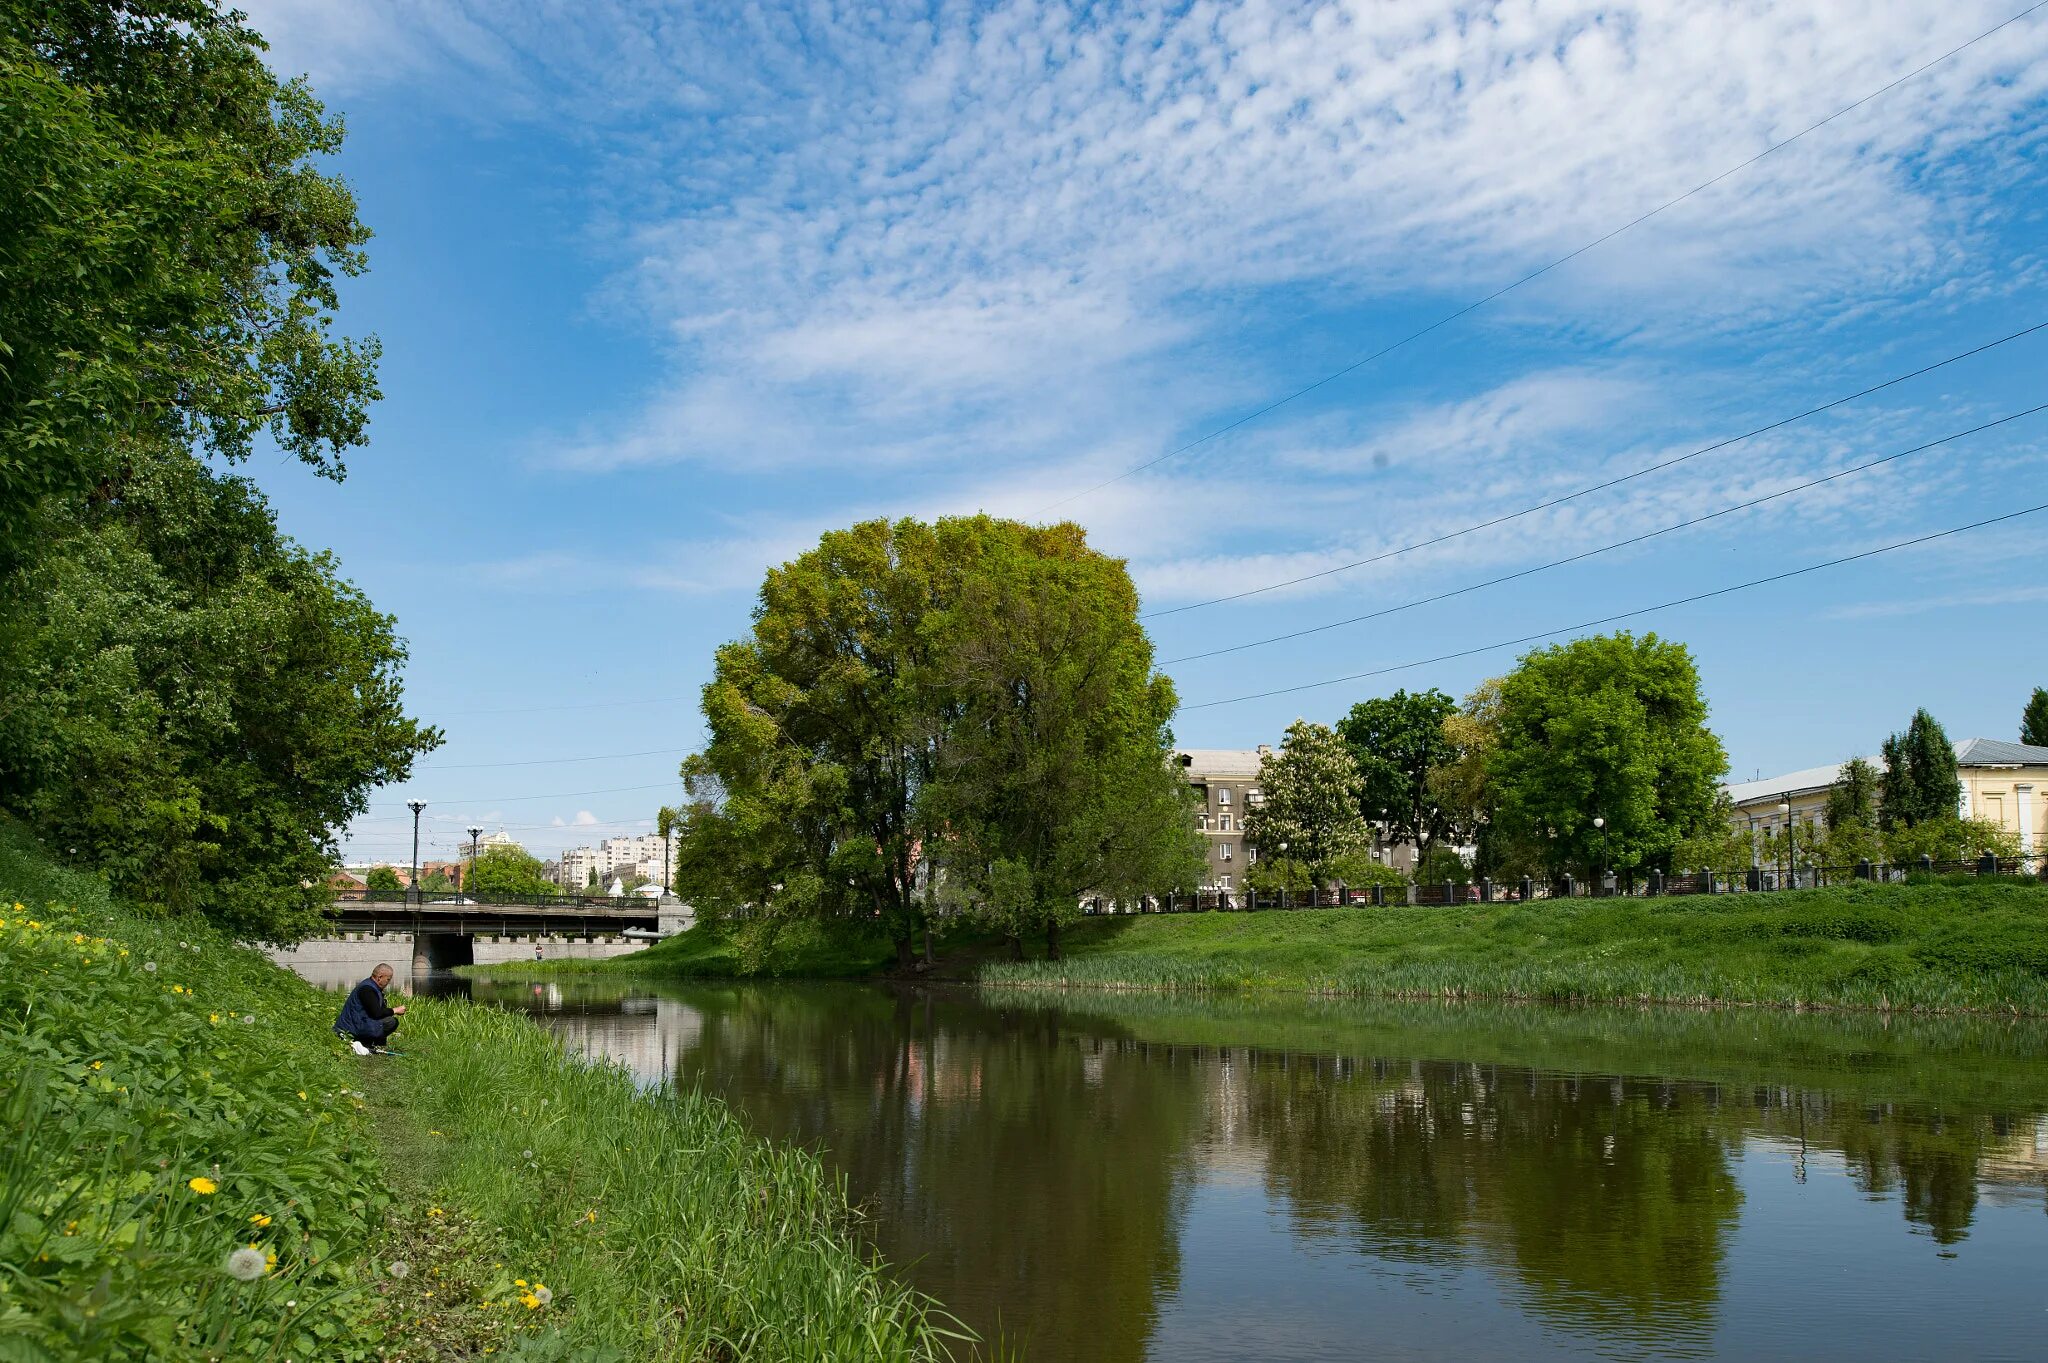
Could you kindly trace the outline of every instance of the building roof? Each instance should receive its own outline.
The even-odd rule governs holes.
[[[1955,743],[1958,762],[1960,766],[2048,766],[2048,747],[1983,738],[1972,738]]]
[[[1231,777],[1257,777],[1260,772],[1262,754],[1256,749],[1245,750],[1223,749],[1181,749],[1177,755],[1186,760],[1183,764],[1190,776]]]
[[[1809,793],[1834,785],[1846,763],[1838,763],[1796,771],[1758,780],[1727,784],[1722,787],[1733,803],[1739,806],[1762,799]],[[2048,747],[2037,746],[1984,738],[1971,738],[1953,742],[1959,767],[2012,766],[2048,766]],[[1875,769],[1882,770],[1882,760],[1872,755],[1863,759]]]
[[[1758,780],[1726,784],[1723,789],[1737,806],[1768,798],[1774,800],[1785,794],[1803,794],[1833,786],[1839,778],[1845,762],[1800,770]]]

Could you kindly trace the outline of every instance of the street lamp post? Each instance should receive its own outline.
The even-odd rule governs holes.
[[[420,815],[426,804],[424,800],[414,799],[407,802],[407,807],[411,810],[413,817],[413,829],[411,878],[408,888],[408,898],[418,902],[419,872],[419,856],[418,851]]]
[[[1785,843],[1782,859],[1785,870],[1781,872],[1780,888],[1788,888],[1786,881],[1786,874],[1793,866],[1792,854],[1793,828],[1789,798],[1781,798],[1777,808],[1784,821]]]
[[[471,840],[471,848],[469,868],[464,887],[465,893],[474,888],[474,881],[481,828],[476,826],[471,826],[466,830]]]
[[[1596,815],[1592,822],[1600,841],[1600,852],[1599,887],[1603,892],[1609,889],[1607,864],[1608,858],[1606,836],[1604,832],[1605,824],[1605,817]]]

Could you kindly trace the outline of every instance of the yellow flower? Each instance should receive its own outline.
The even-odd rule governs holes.
[[[524,1278],[515,1278],[515,1286],[528,1287],[528,1282]]]
[[[218,1186],[215,1181],[204,1176],[197,1176],[188,1180],[188,1187],[193,1191],[201,1195],[212,1195],[218,1191]]]
[[[209,1013],[209,1022],[217,1025],[220,1020],[219,1014],[215,1013]]]
[[[530,1310],[538,1308],[541,1300],[531,1292],[521,1293],[518,1299]]]
[[[269,1226],[272,1222],[272,1218],[266,1214],[257,1213],[250,1216],[249,1221],[260,1228]]]
[[[100,1070],[103,1066],[103,1062],[96,1060],[91,1064],[91,1068],[96,1071]]]
[[[303,1090],[297,1091],[299,1099],[306,1100],[307,1098],[307,1093]]]
[[[428,1215],[436,1217],[444,1216],[443,1209],[439,1206],[429,1207]]]

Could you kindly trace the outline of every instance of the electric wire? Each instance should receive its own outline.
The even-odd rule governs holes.
[[[1237,601],[1371,565],[1498,526],[1679,465],[1845,405],[2048,329],[2047,319],[1833,400],[1685,453],[1600,482],[1590,484],[1524,508],[1336,566],[1201,601],[1141,613],[1140,619],[1155,619]]]
[[[1732,585],[1571,624],[1420,659],[1306,683],[1180,706],[1182,712],[1206,709],[1297,693],[1377,677],[1400,671],[1473,656],[1721,597],[1974,531],[2048,510],[2048,501],[1994,517]]]
[[[1678,205],[1906,83],[2048,6],[2048,0],[2040,0],[1997,24],[1738,163],[1577,248],[1353,362],[1198,437],[1091,486],[1047,504],[1031,514],[1037,516],[1087,496],[1201,446],[1324,387],[1408,345],[1518,289]]]
[[[1930,441],[1764,495],[1558,559],[1346,618],[1260,639],[1166,659],[1159,665],[1163,667],[1251,650],[1381,618],[1538,574],[1711,521],[1852,476],[2048,410],[2047,402]]]

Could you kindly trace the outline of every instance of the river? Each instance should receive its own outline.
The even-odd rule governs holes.
[[[694,1085],[727,1099],[761,1135],[818,1149],[869,1217],[864,1232],[899,1271],[977,1330],[1043,1362],[1377,1359],[2039,1359],[2048,1351],[2048,1028],[2010,1021],[1224,1000],[789,984],[623,988],[568,981],[476,984],[475,997],[528,1010],[586,1052],[625,1063],[645,1081]]]

